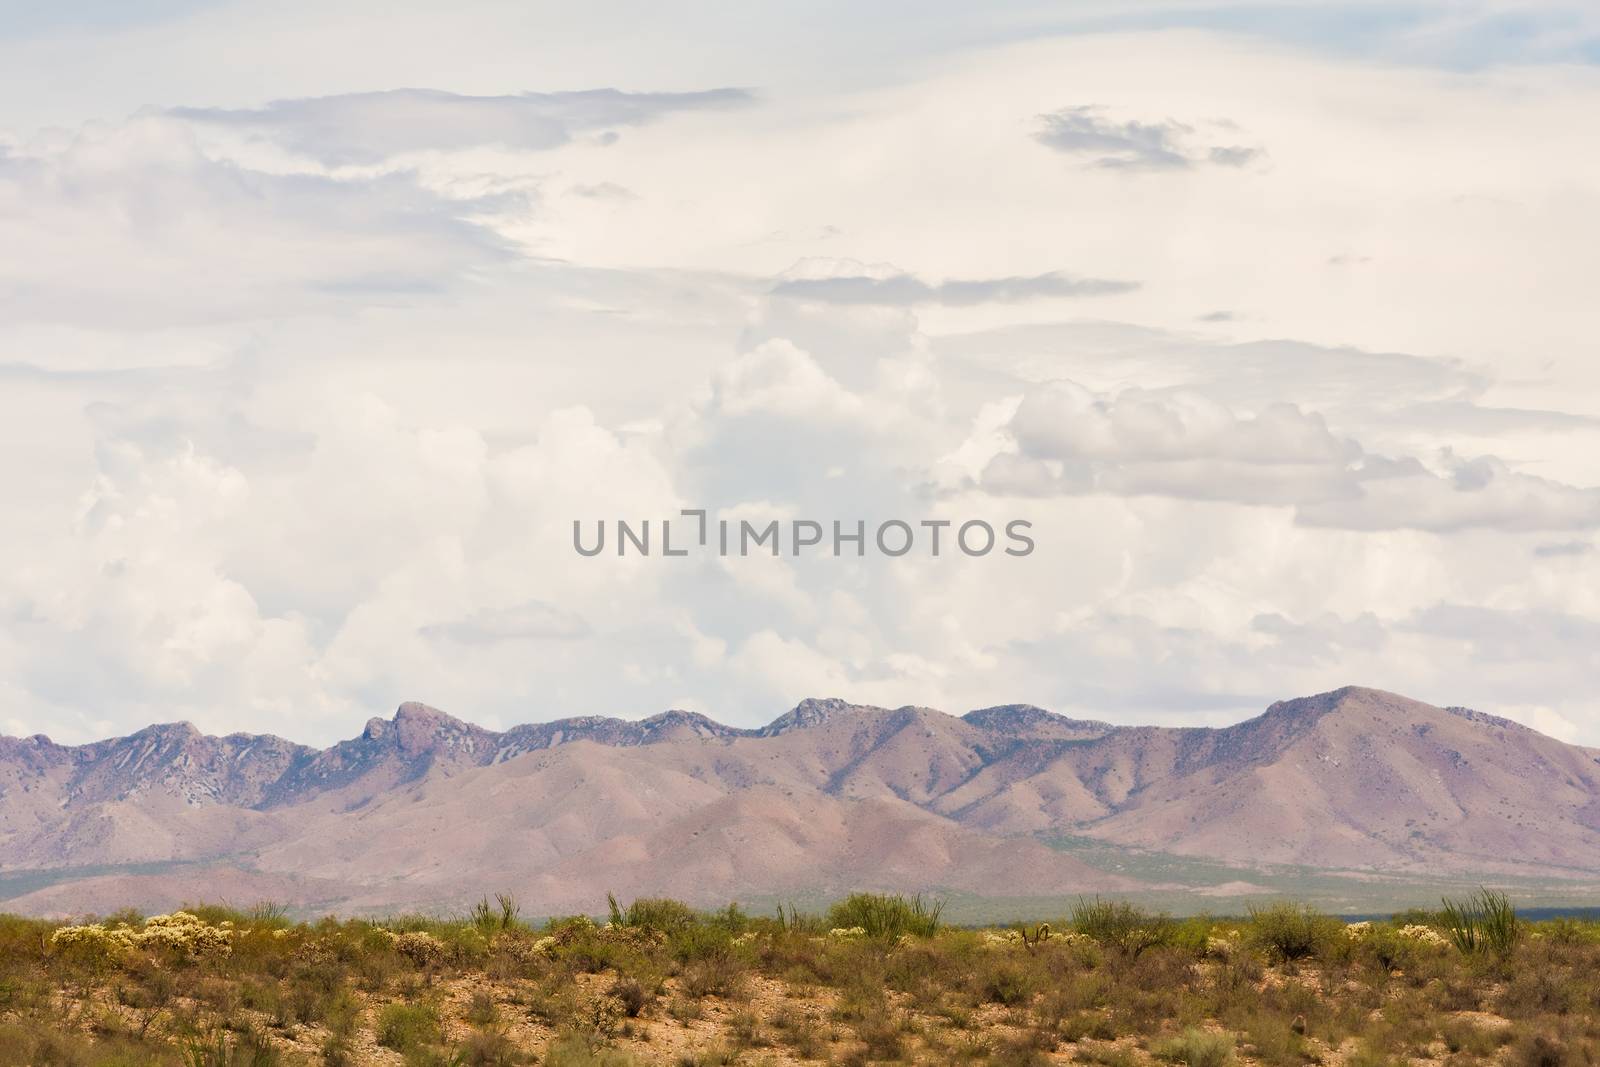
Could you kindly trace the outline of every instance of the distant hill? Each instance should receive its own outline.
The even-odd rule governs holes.
[[[789,894],[822,895],[858,888],[935,889],[995,897],[1051,896],[1164,888],[1094,866],[1046,842],[1063,835],[1237,865],[1284,864],[1398,873],[1592,878],[1600,869],[1600,751],[1571,746],[1492,715],[1428,705],[1373,689],[1351,688],[1274,705],[1258,717],[1225,729],[1126,727],[1066,718],[1028,705],[1006,705],[955,716],[922,707],[888,709],[808,699],[764,728],[744,731],[680,710],[637,721],[590,717],[490,731],[413,702],[324,751],[258,735],[204,736],[187,724],[156,725],[126,737],[70,748],[41,737],[0,739],[0,890],[11,880],[21,888],[0,908],[41,912],[104,911],[127,904],[161,908],[188,898],[271,899],[335,909],[451,906],[501,888],[514,890],[532,915],[593,908],[606,892],[674,895],[705,904]]]

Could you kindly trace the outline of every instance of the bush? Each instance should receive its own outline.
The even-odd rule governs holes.
[[[1024,961],[1002,957],[987,963],[977,976],[978,992],[983,1000],[1007,1006],[1014,1006],[1028,1002],[1038,987],[1038,975]]]
[[[282,1058],[269,1040],[250,1029],[231,1039],[227,1034],[219,1031],[212,1038],[192,1040],[183,1050],[183,1067],[277,1067]]]
[[[617,997],[626,1016],[630,1018],[637,1018],[654,997],[652,991],[636,978],[629,976],[617,978],[609,990],[610,995]]]
[[[1184,1064],[1188,1067],[1223,1067],[1234,1062],[1235,1040],[1231,1034],[1210,1032],[1192,1028],[1175,1037],[1158,1043],[1151,1050],[1155,1058],[1169,1062]]]
[[[1093,900],[1080,899],[1073,910],[1071,922],[1076,931],[1130,958],[1136,958],[1148,949],[1170,944],[1175,936],[1175,925],[1169,915],[1148,912],[1126,901],[1107,901],[1097,897]]]
[[[397,1003],[386,1004],[378,1017],[377,1040],[379,1045],[403,1053],[408,1053],[439,1042],[444,1038],[438,1010],[431,1004],[425,1002]]]
[[[1488,953],[1503,958],[1510,954],[1521,934],[1520,922],[1505,893],[1481,888],[1462,902],[1445,897],[1440,914],[1449,940],[1461,951],[1468,954]]]
[[[543,1060],[544,1067],[635,1067],[637,1061],[623,1053],[606,1049],[588,1036],[577,1034],[568,1034],[556,1040],[550,1047]]]
[[[1296,960],[1318,955],[1341,933],[1342,927],[1338,920],[1324,915],[1308,905],[1281,902],[1262,908],[1251,907],[1249,937],[1273,959],[1280,961]]]
[[[509,930],[517,926],[520,908],[514,896],[508,893],[497,893],[493,905],[486,896],[474,906],[471,917],[471,922],[480,933],[487,936],[499,931]]]
[[[686,903],[670,898],[642,898],[634,900],[625,911],[621,909],[615,896],[609,893],[607,897],[611,924],[616,926],[640,929],[668,934],[697,922],[696,913]]]
[[[828,925],[835,930],[861,930],[866,937],[878,940],[895,941],[904,936],[931,937],[939,930],[943,902],[926,901],[920,893],[908,898],[898,894],[855,893],[833,905],[828,912]]]

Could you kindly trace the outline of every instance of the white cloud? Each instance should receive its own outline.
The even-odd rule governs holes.
[[[452,20],[406,7],[414,63],[355,47],[319,12],[302,12],[328,36],[241,34],[274,19],[232,9],[190,21],[183,55],[132,49],[155,87],[130,100],[120,53],[0,44],[0,83],[34,87],[3,95],[10,115],[78,105],[71,130],[7,134],[0,160],[0,417],[9,521],[0,526],[0,689],[12,727],[77,739],[175,717],[326,742],[407,697],[503,724],[588,711],[641,716],[681,702],[739,724],[760,723],[805,694],[962,708],[1017,699],[1118,720],[1229,721],[1285,696],[1357,681],[1516,715],[1600,741],[1585,693],[1600,602],[1592,462],[1600,441],[1600,382],[1584,344],[1600,203],[1600,156],[1584,133],[1600,89],[1583,70],[1500,68],[1469,77],[1308,54],[1243,37],[1181,32],[1003,43],[846,79],[775,79],[746,101],[679,93],[523,94],[529,55],[504,11],[497,40],[451,49]],[[1038,550],[1028,558],[577,558],[572,519],[662,519],[701,505],[723,515],[1033,521]],[[799,67],[722,52],[711,34],[680,58],[640,46],[626,68],[538,67],[542,85],[724,86]],[[197,74],[217,41],[233,41],[270,81]],[[1037,120],[1076,100],[1105,106],[1061,123],[1083,152],[1045,151]],[[76,71],[81,51],[122,88],[107,109]],[[1082,160],[1152,161],[1167,151],[1189,164],[1143,175]],[[1265,148],[1262,165],[1216,166],[1211,148]],[[448,92],[351,92],[349,87],[423,84]]]
[[[501,234],[467,217],[505,205],[443,198],[401,172],[342,180],[316,174],[270,174],[206,155],[182,122],[145,115],[113,127],[88,128],[57,143],[47,139],[22,151],[0,154],[0,244],[8,249],[0,268],[0,307],[9,323],[62,323],[129,330],[209,324],[430,298],[510,259],[512,246]]]
[[[1221,404],[1190,392],[1153,393],[1139,388],[1102,396],[1072,382],[1051,382],[1024,394],[1004,434],[991,438],[995,450],[978,481],[994,493],[1030,496],[1082,493],[1150,495],[1294,507],[1297,521],[1307,525],[1361,530],[1416,529],[1438,532],[1481,527],[1525,531],[1586,530],[1600,527],[1600,489],[1581,488],[1514,471],[1492,455],[1461,461],[1446,451],[1437,472],[1411,456],[1396,460],[1366,453],[1356,441],[1331,434],[1322,416],[1277,403],[1250,417],[1239,417]]]

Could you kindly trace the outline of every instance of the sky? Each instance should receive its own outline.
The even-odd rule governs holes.
[[[732,4],[0,2],[0,732],[78,743],[172,720],[327,744],[413,699],[494,728],[588,713],[637,718],[678,707],[744,726],[764,724],[806,696],[962,710],[1017,701],[1124,724],[1223,725],[1276,701],[1356,683],[1505,715],[1565,740],[1600,746],[1600,371],[1592,311],[1600,263],[1600,14],[1591,3],[1204,4],[1199,2]],[[640,556],[574,552],[573,521],[670,519],[686,508],[731,521],[1030,522],[1033,552]]]

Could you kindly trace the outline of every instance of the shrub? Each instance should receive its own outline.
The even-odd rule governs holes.
[[[443,962],[447,955],[447,949],[444,943],[432,934],[422,931],[409,931],[396,935],[394,942],[395,950],[419,968],[437,966]]]
[[[1092,900],[1080,899],[1072,913],[1072,924],[1075,930],[1106,947],[1112,948],[1130,958],[1136,958],[1149,949],[1170,943],[1174,935],[1175,925],[1169,915],[1149,912],[1125,901],[1107,901],[1097,897]]]
[[[686,903],[670,898],[640,898],[632,902],[626,910],[621,909],[615,896],[608,893],[607,897],[611,924],[615,926],[647,930],[664,934],[670,934],[686,926],[694,925],[697,921],[696,913]]]
[[[457,1051],[451,1061],[452,1065],[458,1064],[462,1067],[514,1067],[525,1062],[527,1058],[516,1046],[505,1033],[497,1030],[481,1030],[468,1036]]]
[[[444,1038],[438,1010],[431,1004],[424,1002],[401,1003],[397,1002],[386,1005],[379,1014],[376,1031],[378,1044],[402,1053],[408,1053],[439,1042]]]
[[[626,1016],[630,1018],[638,1017],[653,998],[653,994],[639,979],[629,976],[621,976],[611,986],[609,993],[618,999]]]
[[[1280,902],[1261,908],[1251,907],[1249,937],[1272,958],[1281,961],[1297,960],[1320,954],[1342,930],[1338,921],[1322,914],[1310,906]]]
[[[939,930],[943,903],[925,900],[920,893],[908,898],[898,894],[855,893],[833,905],[828,912],[828,925],[835,930],[860,930],[864,936],[877,940],[895,941],[904,936],[931,937]]]
[[[496,932],[511,929],[516,926],[520,909],[515,897],[508,893],[497,893],[493,905],[485,896],[474,906],[471,917],[472,924],[486,937]]]
[[[718,955],[698,960],[687,967],[683,976],[683,985],[686,992],[695,997],[716,996],[731,998],[739,996],[744,989],[744,973],[742,968],[731,955]]]
[[[1509,955],[1521,934],[1520,922],[1505,893],[1481,888],[1464,900],[1443,899],[1441,914],[1448,939],[1461,951],[1468,954],[1488,953],[1503,958]]]
[[[978,992],[983,1000],[1007,1006],[1014,1006],[1028,1002],[1038,987],[1038,974],[1021,960],[1001,958],[986,964],[977,976]]]
[[[677,928],[667,939],[666,946],[668,953],[680,963],[690,963],[727,955],[733,948],[733,935],[724,928],[695,923]]]
[[[192,1040],[183,1048],[182,1058],[184,1067],[277,1067],[282,1058],[268,1039],[251,1029],[231,1038],[225,1032],[219,1031],[209,1038]]]
[[[543,1059],[544,1067],[634,1067],[637,1061],[623,1053],[605,1048],[591,1037],[579,1034],[566,1034],[551,1044]]]
[[[1519,1067],[1566,1067],[1568,1063],[1582,1062],[1573,1058],[1567,1046],[1554,1033],[1530,1032],[1520,1036],[1508,1049],[1507,1063]]]
[[[1188,1067],[1224,1067],[1234,1062],[1235,1040],[1231,1034],[1210,1032],[1192,1028],[1175,1037],[1158,1043],[1151,1050],[1155,1057],[1168,1062],[1184,1064]]]

